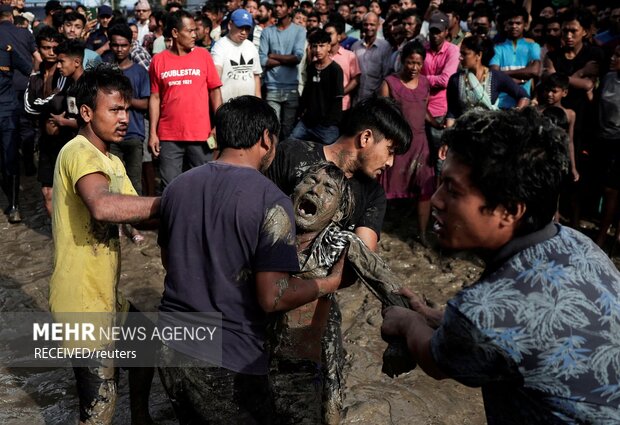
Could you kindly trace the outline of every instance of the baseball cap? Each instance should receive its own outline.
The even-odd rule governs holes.
[[[445,31],[448,27],[448,17],[442,12],[438,11],[431,15],[431,16],[429,20],[429,30],[433,28],[437,28],[441,31]]]
[[[106,5],[105,5],[98,7],[98,16],[112,16],[113,14],[113,10],[110,6]]]
[[[238,27],[242,27],[246,26],[253,27],[254,24],[252,16],[244,9],[236,9],[231,15],[231,21]]]

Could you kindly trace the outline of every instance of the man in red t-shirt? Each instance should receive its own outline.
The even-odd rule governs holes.
[[[151,94],[149,100],[150,130],[149,146],[154,156],[160,158],[160,171],[163,189],[168,183],[182,172],[183,163],[185,158],[191,168],[204,164],[211,156],[211,150],[207,142],[212,130],[210,122],[210,106],[214,112],[222,103],[220,87],[222,85],[210,54],[204,49],[195,48],[196,28],[194,18],[188,12],[180,10],[170,15],[163,36],[172,38],[172,47],[154,56],[149,71],[151,86]]]

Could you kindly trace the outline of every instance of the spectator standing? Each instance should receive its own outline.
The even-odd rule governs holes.
[[[211,21],[207,16],[197,15],[195,18],[197,29],[197,33],[196,46],[204,48],[212,54],[212,49],[215,43],[211,38],[211,33],[213,25]]]
[[[490,63],[491,69],[499,69],[509,76],[524,88],[528,95],[532,95],[532,80],[538,77],[541,71],[541,47],[534,41],[524,38],[524,33],[529,17],[527,11],[522,7],[514,7],[505,12],[505,25],[507,38],[504,42],[500,43],[495,46],[495,55]],[[506,94],[500,94],[500,101],[499,105],[500,109],[508,109],[514,107],[516,104],[515,100]]]
[[[327,23],[324,28],[331,38],[330,47],[330,54],[333,60],[339,65],[342,70],[343,74],[344,96],[342,100],[342,110],[348,110],[351,106],[351,99],[352,95],[359,86],[361,72],[357,57],[354,53],[341,46],[339,42],[340,37],[345,36],[345,28],[343,22],[336,21]]]
[[[63,31],[62,32],[68,40],[81,40],[83,36],[86,23],[86,18],[82,15],[76,12],[71,12],[64,15],[63,23],[62,27]],[[88,48],[84,48],[84,53],[83,68],[85,69],[90,66],[96,66],[97,64],[102,62],[101,56],[94,51]]]
[[[461,45],[461,70],[450,77],[447,91],[448,109],[445,126],[450,127],[454,125],[454,120],[470,110],[475,109],[498,110],[499,92],[506,92],[517,101],[517,107],[519,108],[529,105],[528,95],[522,87],[517,84],[508,76],[497,70],[489,69],[488,65],[494,54],[493,42],[487,37],[470,36],[465,38]]]
[[[383,80],[390,70],[390,66],[389,62],[391,54],[391,46],[386,40],[377,38],[377,33],[379,20],[376,14],[370,12],[363,18],[364,38],[353,44],[352,49],[358,60],[361,72],[360,83],[355,102],[359,102],[371,96],[376,93],[381,85]]]
[[[393,166],[380,176],[380,181],[386,193],[386,199],[415,199],[417,206],[418,228],[417,240],[425,246],[427,245],[426,233],[430,216],[430,199],[434,190],[434,173],[429,156],[429,146],[426,138],[425,125],[425,119],[430,90],[430,84],[426,77],[421,73],[427,52],[423,45],[415,40],[404,47],[402,53],[402,67],[399,73],[388,76],[382,84],[379,95],[394,98],[412,130],[412,139],[408,150],[404,154],[395,157]]]
[[[311,56],[314,60],[308,66],[307,80],[304,88],[300,104],[301,118],[291,134],[292,138],[315,141],[327,145],[332,144],[339,136],[338,126],[342,115],[342,99],[344,91],[342,70],[338,64],[329,57],[331,36],[322,29],[318,29],[309,36],[309,40]]]
[[[426,47],[426,54],[421,72],[426,78],[430,86],[430,91],[427,108],[428,116],[428,133],[433,163],[436,159],[441,142],[443,127],[448,108],[447,99],[447,88],[450,77],[457,72],[459,61],[459,51],[458,47],[447,41],[449,20],[448,16],[439,11],[435,11],[430,17],[428,30],[429,41]]]
[[[273,6],[271,3],[263,1],[260,4],[258,8],[257,23],[254,28],[253,32],[253,36],[252,40],[257,49],[261,48],[260,47],[260,41],[261,35],[263,30],[268,27],[274,25]]]
[[[17,125],[16,130],[18,139],[18,148],[21,148],[22,157],[26,175],[31,175],[35,174],[36,170],[34,162],[34,156],[35,132],[33,123],[30,116],[24,111],[24,94],[29,80],[30,72],[23,73],[21,68],[13,67],[13,88],[15,92],[16,98],[19,103]],[[0,31],[3,35],[4,45],[10,45],[17,53],[20,57],[35,63],[40,63],[40,56],[37,51],[34,37],[28,29],[18,27],[14,24],[14,20],[18,18],[13,16],[12,12],[8,9],[0,14]]]
[[[206,144],[212,129],[209,117],[211,111],[215,111],[222,104],[221,91],[221,83],[210,54],[205,49],[195,48],[196,28],[193,16],[188,12],[181,10],[169,16],[165,35],[172,38],[172,47],[153,57],[149,71],[151,90],[149,101],[150,130],[149,147],[155,157],[159,157],[162,189],[182,172],[185,158],[191,168],[204,164],[211,157],[211,148]]]
[[[237,9],[231,15],[229,23],[229,30],[226,36],[222,38],[217,42],[212,50],[213,61],[222,83],[222,101],[226,102],[230,99],[243,95],[253,95],[261,98],[261,86],[260,77],[262,70],[257,49],[252,42],[247,39],[253,28],[253,20],[249,12],[244,9]]]
[[[86,42],[86,48],[93,50],[100,56],[109,50],[109,46],[107,34],[107,30],[113,15],[112,7],[105,5],[98,7],[98,13],[97,18],[99,26],[95,31],[90,34]]]
[[[439,6],[439,10],[445,14],[448,18],[449,25],[448,26],[448,33],[447,40],[458,47],[459,47],[463,39],[470,34],[463,31],[460,25],[462,14],[462,6],[456,1],[452,0],[450,1],[444,2]]]
[[[259,53],[261,65],[265,71],[264,82],[266,89],[266,99],[269,104],[276,112],[281,124],[280,137],[283,140],[289,136],[294,126],[299,104],[298,79],[298,65],[303,57],[306,31],[302,27],[293,24],[290,14],[293,9],[293,0],[275,0],[275,10],[278,21],[277,25],[266,28],[261,35]]]
[[[19,113],[19,106],[13,86],[13,74],[16,70],[27,76],[31,70],[31,62],[30,57],[22,55],[18,49],[14,48],[11,43],[14,41],[10,35],[10,30],[5,29],[5,22],[12,26],[12,6],[0,5],[0,21],[2,21],[0,35],[0,130],[1,146],[0,165],[2,176],[2,188],[10,202],[6,211],[9,223],[17,223],[22,221],[21,213],[19,207],[19,137],[18,133]]]
[[[142,45],[144,38],[150,31],[150,17],[152,12],[150,4],[147,0],[140,0],[135,3],[134,12],[136,20],[136,25],[138,29],[138,43]]]

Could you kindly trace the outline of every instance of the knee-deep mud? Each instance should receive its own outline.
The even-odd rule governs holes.
[[[380,339],[381,305],[365,287],[359,284],[343,290],[337,295],[342,312],[344,345],[346,354],[344,368],[344,409],[341,416],[343,424],[484,424],[485,420],[479,391],[465,387],[452,381],[437,382],[427,377],[419,369],[392,379],[381,373],[382,356],[387,344]],[[21,224],[10,225],[3,214],[0,219],[0,312],[41,311],[47,308],[48,283],[51,272],[53,251],[50,228],[40,200],[39,188],[34,178],[25,178],[23,182],[22,208],[24,220]],[[380,244],[380,253],[394,272],[402,278],[400,284],[425,294],[427,298],[441,305],[463,286],[475,280],[482,269],[476,259],[445,255],[412,242],[415,212],[407,205],[395,205],[388,215]],[[73,374],[71,369],[25,369],[0,367],[0,424],[69,424],[77,422],[78,407]],[[164,275],[154,232],[142,232],[147,240],[140,246],[132,244],[127,237],[123,239],[121,287],[127,298],[142,311],[155,311],[163,288]],[[150,407],[153,418],[158,424],[175,424],[174,413],[156,374],[151,395]],[[122,373],[114,424],[130,424],[128,389],[126,373]],[[0,194],[0,207],[6,207],[7,199]],[[6,354],[10,347],[0,347],[0,358]],[[0,332],[11,332],[1,328]]]

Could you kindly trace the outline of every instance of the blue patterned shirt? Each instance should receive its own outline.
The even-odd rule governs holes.
[[[589,238],[569,228],[551,224],[542,230],[510,242],[499,254],[494,266],[489,267],[478,282],[462,291],[448,303],[442,324],[435,333],[431,342],[432,354],[440,369],[450,377],[468,386],[481,387],[489,424],[545,424],[568,423],[620,424],[620,273],[609,259]]]

